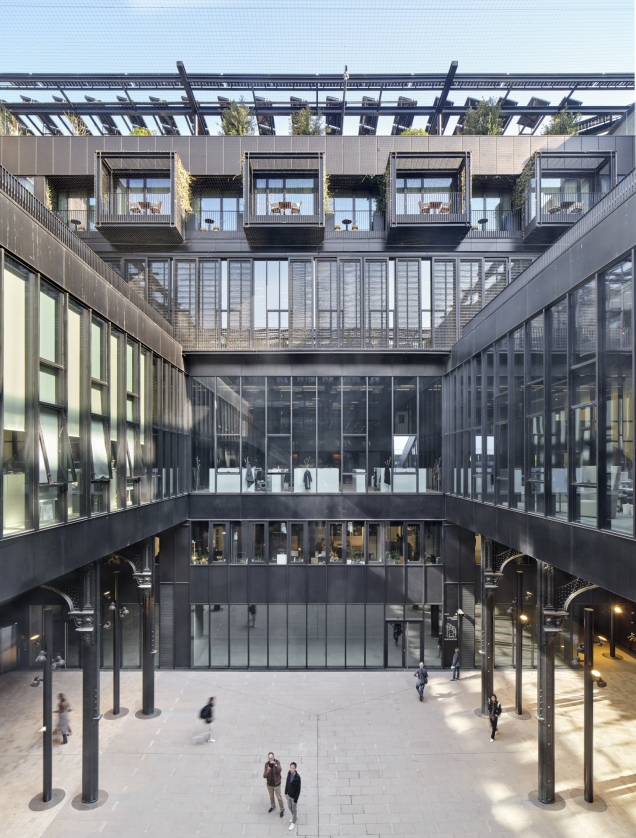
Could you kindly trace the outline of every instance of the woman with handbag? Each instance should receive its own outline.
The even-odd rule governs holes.
[[[490,742],[493,742],[497,731],[497,727],[498,719],[502,712],[501,704],[498,702],[496,694],[493,694],[489,700],[488,705],[488,713],[491,726],[491,735]]]
[[[58,713],[58,717],[57,732],[62,735],[62,744],[68,744],[68,735],[71,735],[72,731],[70,727],[68,714],[70,713],[72,709],[63,692],[58,695],[58,709],[54,712]]]

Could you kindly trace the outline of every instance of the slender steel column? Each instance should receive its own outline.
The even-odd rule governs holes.
[[[155,615],[154,590],[143,591],[142,666],[142,714],[148,716],[152,716],[155,710],[154,667],[154,623]]]
[[[494,545],[492,539],[482,538],[482,587],[481,644],[482,651],[481,660],[481,715],[487,715],[488,702],[494,690],[494,610],[496,586],[501,575],[493,573]]]
[[[516,680],[515,699],[516,709],[515,711],[517,715],[522,715],[523,711],[522,704],[522,666],[523,662],[522,657],[523,637],[522,633],[523,627],[522,614],[523,592],[523,571],[516,571],[516,637],[515,658]]]
[[[42,664],[43,678],[43,790],[42,799],[45,804],[52,800],[52,742],[53,724],[52,701],[52,649],[53,641],[52,618],[52,610],[50,607],[43,610],[43,644],[42,649],[45,659]]]
[[[550,804],[555,802],[555,751],[554,728],[555,720],[554,707],[555,689],[554,666],[555,655],[554,632],[549,630],[550,623],[545,613],[553,608],[554,582],[554,568],[543,562],[537,561],[538,575],[537,585],[538,597],[538,672],[537,689],[538,749],[538,798],[541,803]]]
[[[594,799],[593,782],[593,693],[594,681],[592,676],[594,653],[593,635],[594,631],[594,609],[585,607],[584,612],[584,800],[588,803],[592,803]]]
[[[614,607],[610,602],[610,658],[616,658],[615,641],[615,632],[614,611]]]
[[[120,713],[120,683],[121,661],[121,623],[119,593],[119,571],[114,571],[113,576],[114,580],[113,595],[113,602],[115,606],[112,623],[113,627],[113,715],[117,717]]]
[[[78,629],[82,632],[83,708],[82,790],[81,803],[86,804],[96,804],[99,800],[99,722],[101,718],[100,709],[100,644],[99,631],[100,619],[98,611],[100,584],[100,562],[95,562],[83,568],[84,628]]]

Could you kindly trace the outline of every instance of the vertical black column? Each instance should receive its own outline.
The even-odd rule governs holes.
[[[517,715],[522,715],[523,711],[522,706],[522,668],[523,662],[522,657],[523,637],[522,633],[523,627],[522,614],[523,592],[523,571],[516,571],[516,637],[515,660],[516,678],[515,701],[516,707],[515,711]]]
[[[146,717],[157,715],[155,706],[154,661],[155,656],[154,639],[155,607],[153,539],[146,539],[143,544],[143,583],[140,583],[143,598],[142,651],[142,715]]]
[[[52,702],[52,644],[53,640],[52,619],[52,610],[50,607],[43,610],[43,651],[45,658],[43,662],[43,788],[42,801],[47,804],[52,798],[52,739],[53,725]]]
[[[113,634],[113,715],[117,717],[120,713],[120,683],[121,661],[121,623],[119,595],[119,571],[114,571],[113,576],[114,581],[113,594],[113,603],[115,607],[112,620]]]
[[[594,645],[593,641],[594,625],[594,609],[585,607],[584,612],[584,752],[584,800],[588,803],[593,803],[594,799],[593,782],[593,693],[594,681],[592,673],[594,666]]]
[[[538,732],[538,798],[541,803],[555,803],[555,752],[554,729],[554,700],[555,696],[554,665],[555,656],[554,641],[554,632],[549,630],[549,624],[546,620],[546,613],[552,606],[554,578],[554,569],[545,563],[537,561],[538,575],[537,585],[538,597],[538,616],[539,624],[537,629],[538,655],[537,704]]]
[[[97,804],[99,800],[99,722],[101,718],[100,709],[100,639],[99,634],[100,620],[98,612],[100,567],[99,562],[95,562],[82,569],[83,577],[82,581],[85,619],[78,628],[82,635],[83,707],[82,791],[81,796],[81,804]],[[92,608],[92,620],[88,620]]]
[[[482,578],[481,651],[481,715],[487,715],[488,702],[494,690],[494,612],[495,594],[497,581],[493,578],[494,545],[492,539],[482,538]]]

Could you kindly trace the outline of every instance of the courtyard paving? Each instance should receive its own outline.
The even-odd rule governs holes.
[[[180,671],[156,673],[156,703],[162,712],[156,720],[138,720],[133,713],[140,708],[141,673],[125,672],[122,677],[122,704],[132,711],[119,721],[101,720],[100,788],[109,793],[105,805],[90,812],[78,812],[70,803],[81,788],[81,676],[79,672],[55,673],[54,691],[65,690],[75,710],[72,719],[74,733],[67,746],[54,745],[54,785],[67,793],[56,809],[33,813],[27,804],[41,789],[41,689],[30,688],[31,673],[12,673],[0,679],[0,835],[10,838],[37,836],[264,836],[288,834],[289,820],[270,813],[262,769],[268,750],[273,750],[286,768],[291,760],[297,761],[303,784],[296,835],[305,836],[379,836],[393,835],[567,837],[636,836],[636,665],[633,660],[607,661],[597,651],[597,663],[609,685],[596,693],[595,780],[599,800],[590,808],[582,799],[582,673],[563,669],[557,672],[557,790],[562,801],[555,807],[541,808],[530,799],[537,787],[536,722],[513,719],[514,673],[497,671],[494,683],[504,707],[498,740],[490,744],[488,723],[473,713],[479,702],[480,673],[467,671],[460,682],[450,683],[448,672],[432,672],[424,703],[419,703],[411,672],[239,672]],[[197,713],[210,694],[217,697],[216,743],[205,743]],[[525,672],[526,710],[536,712],[536,673]],[[102,673],[102,712],[111,708],[111,675]]]

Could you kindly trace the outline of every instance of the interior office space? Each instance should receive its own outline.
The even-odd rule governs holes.
[[[44,605],[55,606],[54,640],[69,665],[79,665],[80,652],[63,586],[92,559],[101,562],[99,604],[102,666],[113,665],[108,625],[115,572],[128,614],[123,621],[123,665],[141,667],[145,618],[136,575],[128,570],[134,545],[151,544],[157,666],[171,667],[369,668],[449,665],[456,644],[468,668],[479,664],[485,540],[502,562],[496,665],[510,665],[514,655],[507,621],[513,569],[523,569],[531,608],[538,610],[537,561],[558,569],[558,588],[580,579],[590,584],[571,608],[557,657],[567,664],[578,644],[578,606],[593,601],[602,631],[611,608],[621,606],[617,642],[631,653],[636,592],[633,571],[633,357],[634,137],[618,133],[565,137],[530,133],[489,137],[376,135],[307,137],[182,135],[124,136],[105,129],[88,136],[5,136],[0,138],[3,386],[2,593],[3,670],[35,665]],[[527,660],[535,663],[538,617],[529,636]]]

